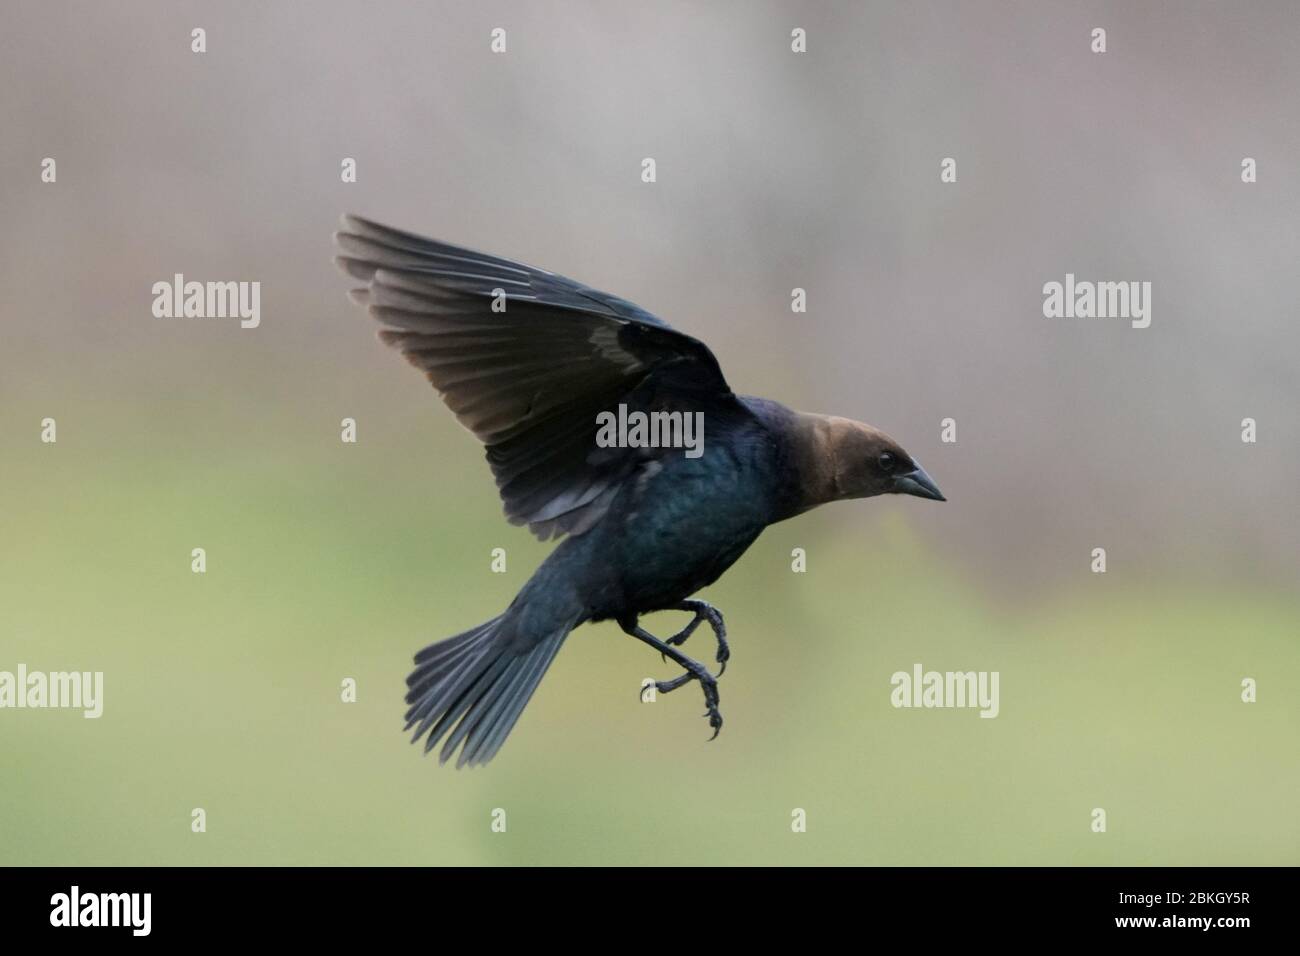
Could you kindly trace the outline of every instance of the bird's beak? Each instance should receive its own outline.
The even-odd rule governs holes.
[[[894,493],[904,494],[941,501],[947,500],[933,480],[923,468],[918,465],[914,470],[906,474],[898,475],[894,480]]]

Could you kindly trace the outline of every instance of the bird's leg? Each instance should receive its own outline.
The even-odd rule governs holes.
[[[685,673],[668,681],[655,681],[657,692],[667,693],[680,687],[691,680],[697,680],[702,688],[707,709],[706,714],[714,731],[712,739],[716,738],[724,721],[717,706],[720,700],[715,677],[703,666],[639,626],[634,616],[618,621],[623,631],[649,645],[684,668]]]
[[[717,643],[716,661],[720,664],[719,677],[725,672],[726,664],[730,656],[729,646],[727,642],[725,625],[721,611],[702,600],[690,599],[676,605],[671,609],[693,612],[695,616],[689,624],[674,636],[666,639],[666,643],[676,646],[684,644],[701,622],[707,620],[713,630]]]

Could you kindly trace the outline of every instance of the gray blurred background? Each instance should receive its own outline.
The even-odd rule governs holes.
[[[125,649],[144,700],[165,684],[183,712],[197,671],[274,691],[290,667],[324,648],[323,696],[372,649],[386,656],[362,700],[374,718],[354,747],[395,736],[406,654],[498,612],[544,551],[502,521],[482,454],[417,375],[378,344],[329,261],[338,214],[348,211],[553,270],[631,299],[712,345],[735,390],[870,421],[898,438],[942,485],[948,505],[889,500],[822,510],[754,552],[733,573],[755,601],[791,588],[789,547],[826,541],[860,604],[821,624],[869,641],[860,624],[884,599],[870,568],[891,557],[891,528],[917,549],[913,588],[930,575],[975,604],[986,633],[1035,639],[1035,616],[1063,604],[1109,614],[1113,594],[1142,609],[1155,591],[1194,622],[1178,595],[1211,595],[1223,618],[1197,647],[1250,647],[1249,613],[1268,604],[1269,654],[1205,665],[1232,687],[1266,660],[1271,696],[1296,692],[1300,350],[1296,285],[1300,246],[1300,15],[1294,3],[288,3],[73,3],[8,1],[0,15],[0,315],[0,415],[7,468],[0,563],[9,610],[0,638],[33,667]],[[29,795],[11,798],[9,822],[58,846],[46,799],[69,785],[64,765],[35,756],[75,733],[97,749],[92,727],[30,716],[0,727],[0,737],[28,755]],[[188,548],[242,522],[266,533],[232,541],[218,568],[251,539],[270,571],[219,606],[159,620],[159,607],[184,608]],[[152,319],[150,286],[173,275],[262,282],[262,324]],[[1151,328],[1135,331],[1125,320],[1044,319],[1042,285],[1066,276],[1153,283]],[[1011,819],[996,848],[958,841],[956,858],[903,834],[877,861],[1054,862],[1090,858],[1019,832]],[[1289,783],[1222,844],[1294,856],[1295,823],[1276,831]],[[714,768],[690,701],[671,724],[644,718],[645,740]],[[1296,770],[1294,705],[1288,705],[1246,778]],[[342,607],[366,607],[349,634],[316,617],[289,634],[266,623],[332,593]],[[1059,676],[1110,653],[1097,624],[1048,670]],[[499,760],[544,746],[542,693]],[[424,781],[436,771],[403,751],[370,767],[379,789],[394,766]],[[1151,653],[1156,674],[1187,645],[1180,618]],[[514,546],[509,581],[483,580],[488,547]],[[347,414],[361,423],[356,457],[340,460],[336,423]],[[582,687],[583,657],[571,648],[547,682]],[[313,719],[287,702],[265,725],[310,734]],[[1184,832],[1121,859],[1174,862]],[[1185,793],[1230,771],[1188,758]],[[268,768],[288,754],[254,732],[228,755],[265,748]],[[44,416],[59,419],[58,460],[35,440]],[[759,658],[795,639],[788,630],[736,650]],[[1105,598],[1087,567],[1095,546],[1109,551]],[[1076,728],[1104,754],[1133,725],[1119,714],[1113,738]],[[287,854],[283,860],[388,860],[381,838],[374,856]],[[1182,740],[1180,697],[1154,747]],[[122,863],[150,839],[138,833],[99,860]],[[892,792],[903,809],[931,790],[919,779]],[[612,694],[631,696],[646,661],[639,659]],[[596,719],[572,716],[563,733],[599,733]],[[732,630],[762,629],[765,613],[752,606]],[[808,858],[867,860],[830,843]],[[90,803],[114,765],[76,787]],[[409,562],[382,556],[395,534],[411,549]],[[165,842],[136,859],[189,859]],[[905,642],[872,680],[912,661]],[[489,53],[490,30],[507,29],[508,53]],[[912,618],[904,627],[917,639],[944,626]],[[39,182],[44,156],[57,158],[58,184]],[[1241,444],[1242,418],[1258,420],[1258,444]],[[791,288],[807,289],[808,313],[791,314]],[[342,158],[357,159],[358,183],[339,182]],[[808,53],[790,52],[791,28],[807,29]],[[1107,29],[1108,53],[1090,52],[1091,28]],[[939,183],[942,158],[957,159],[958,182]],[[206,28],[208,53],[189,52],[194,26]],[[347,520],[374,537],[331,539]],[[939,442],[945,417],[957,419],[958,443]],[[1240,182],[1245,156],[1258,161],[1258,183]],[[640,182],[645,156],[656,158],[658,182]],[[228,859],[244,860],[265,842],[252,837]],[[55,857],[85,860],[84,844],[68,844]],[[370,574],[365,601],[345,583]],[[999,666],[978,654],[952,666]],[[320,762],[336,759],[321,730]],[[795,779],[811,765],[772,768]]]
[[[1300,257],[1300,16],[1292,3],[356,4],[40,3],[7,4],[0,36],[4,230],[0,242],[6,333],[5,406],[66,370],[101,396],[147,398],[159,388],[307,407],[341,396],[362,408],[395,394],[420,398],[415,383],[365,340],[326,263],[337,213],[348,210],[555,270],[628,297],[711,343],[737,389],[869,420],[903,440],[966,508],[932,509],[917,518],[987,575],[1035,585],[1076,572],[1080,553],[1101,541],[1133,575],[1172,562],[1208,574],[1293,581],[1299,565],[1296,264]],[[253,335],[229,326],[145,321],[149,284],[173,274],[262,280],[265,324]],[[1153,325],[1139,332],[1121,321],[1044,319],[1041,286],[1069,272],[1083,278],[1153,282]],[[58,160],[59,185],[43,189],[36,173],[45,155]],[[1242,448],[1238,423],[1258,419],[1260,443]],[[487,52],[491,27],[508,29],[508,53]],[[190,26],[206,27],[209,52],[189,52]],[[958,420],[958,444],[938,443],[939,420]],[[339,182],[341,157],[358,159],[359,182]],[[809,53],[790,53],[791,27],[808,30]],[[1259,183],[1240,183],[1241,157],[1258,160]],[[1108,53],[1089,51],[1092,26],[1108,29]],[[958,183],[939,184],[939,162],[957,159]],[[808,314],[789,311],[794,286],[808,289]],[[642,157],[657,159],[658,183],[639,182]]]

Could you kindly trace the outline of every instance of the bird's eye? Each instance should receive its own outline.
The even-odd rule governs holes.
[[[882,452],[878,459],[878,464],[881,470],[887,472],[891,471],[896,466],[896,458],[891,452]]]

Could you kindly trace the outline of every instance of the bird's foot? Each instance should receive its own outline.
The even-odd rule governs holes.
[[[688,659],[687,670],[677,677],[669,680],[655,682],[656,690],[661,693],[668,693],[693,680],[699,681],[702,689],[707,709],[705,713],[714,732],[710,740],[716,738],[724,722],[719,709],[720,697],[717,686],[717,678],[702,665]]]
[[[725,622],[721,613],[718,609],[704,601],[692,599],[682,602],[671,609],[693,612],[695,616],[689,624],[675,635],[666,639],[665,643],[674,646],[682,645],[702,622],[707,620],[714,633],[717,644],[716,660],[720,666],[719,677],[725,672],[727,662],[731,656],[726,636]]]
[[[706,705],[706,715],[714,732],[711,740],[717,737],[724,721],[718,708],[719,698],[717,679],[705,666],[683,654],[677,647],[663,641],[639,626],[635,616],[629,615],[619,619],[619,624],[626,633],[649,645],[684,668],[684,674],[666,681],[656,681],[654,685],[658,692],[667,693],[680,687],[692,680],[698,681],[703,691]],[[725,640],[720,636],[720,656],[725,648]],[[716,615],[720,624],[722,616]]]

